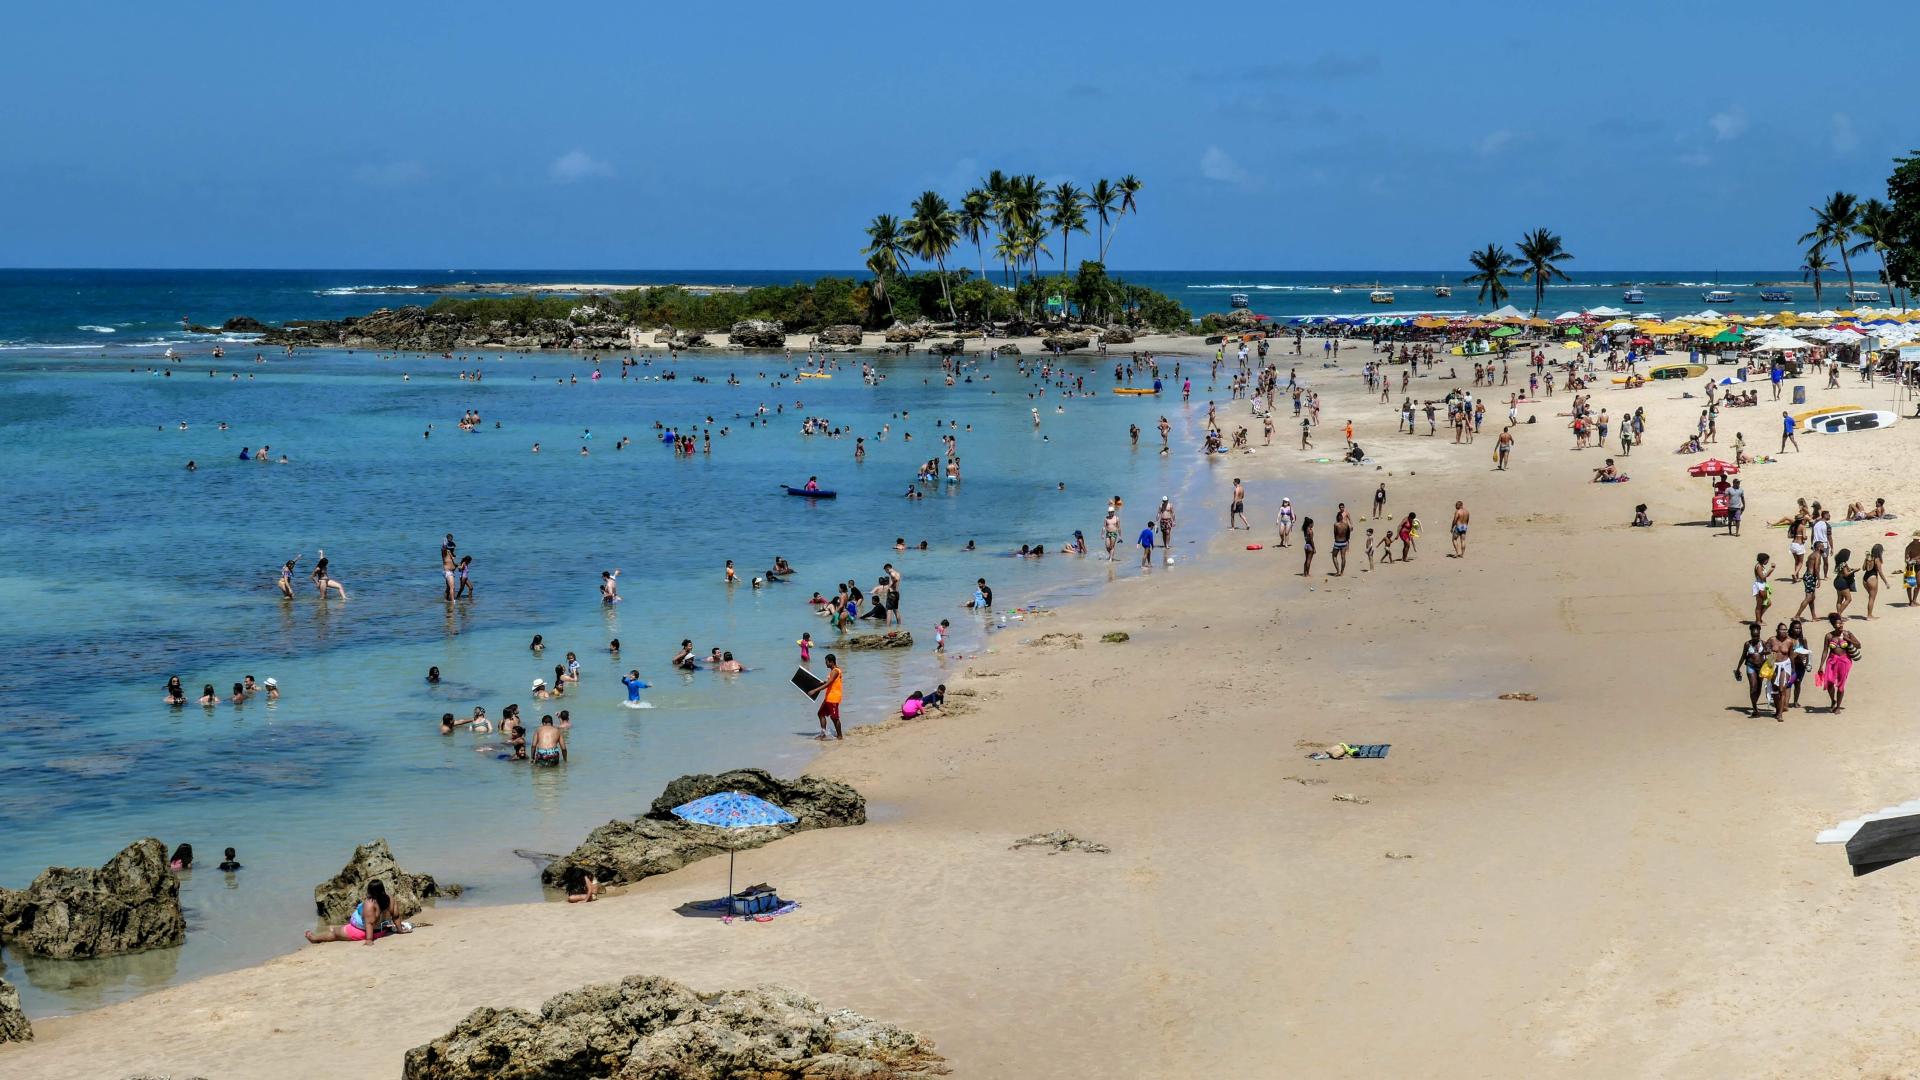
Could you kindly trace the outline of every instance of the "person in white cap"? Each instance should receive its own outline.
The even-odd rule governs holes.
[[[549,693],[544,679],[537,678],[533,680],[531,687],[531,692],[536,699],[545,699],[549,697]]]
[[[1296,512],[1289,498],[1283,498],[1276,515],[1278,538],[1277,546],[1282,547],[1289,546],[1289,538],[1295,523]]]
[[[277,701],[280,695],[276,679],[272,677],[268,677],[264,682],[267,701]]]

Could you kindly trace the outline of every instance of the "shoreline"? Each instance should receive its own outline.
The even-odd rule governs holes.
[[[1847,713],[1749,721],[1725,669],[1738,643],[1747,552],[1785,543],[1759,527],[1731,543],[1697,526],[1705,489],[1667,449],[1697,409],[1678,387],[1598,388],[1597,405],[1647,408],[1652,423],[1625,490],[1585,483],[1602,454],[1571,452],[1557,413],[1566,394],[1525,406],[1515,472],[1488,472],[1490,447],[1391,432],[1391,416],[1350,385],[1362,352],[1325,392],[1323,439],[1350,413],[1383,471],[1306,467],[1284,445],[1213,476],[1246,475],[1259,553],[1219,536],[1202,566],[1103,593],[1051,620],[1049,634],[1084,634],[1082,646],[1025,646],[965,666],[970,708],[922,722],[870,725],[808,770],[850,782],[871,800],[869,825],[795,835],[745,855],[741,872],[802,900],[801,911],[766,926],[689,926],[670,907],[717,884],[712,860],[642,882],[588,908],[546,904],[448,910],[381,949],[312,950],[43,1025],[40,1042],[0,1053],[20,1077],[145,1070],[212,1071],[235,1059],[291,1074],[382,1071],[477,1005],[532,1005],[558,990],[646,971],[708,989],[777,981],[931,1036],[961,1076],[1183,1075],[1288,1066],[1304,1075],[1718,1076],[1896,1072],[1916,1047],[1894,1020],[1918,999],[1899,940],[1920,906],[1893,871],[1853,880],[1837,851],[1810,843],[1819,827],[1913,795],[1904,710],[1920,674],[1897,661],[1920,635],[1887,591]],[[1420,509],[1428,529],[1415,561],[1341,579],[1296,577],[1299,549],[1273,549],[1271,506],[1301,480],[1324,481],[1357,508],[1378,480],[1389,484],[1389,515]],[[1829,502],[1878,489],[1910,519],[1920,486],[1901,466],[1920,434],[1906,423],[1883,433],[1808,439],[1808,451],[1751,471],[1751,522],[1769,521],[1803,493]],[[1108,856],[1007,851],[1013,838],[1058,828],[1113,847]],[[1460,497],[1476,512],[1467,560],[1444,559],[1444,507]],[[1333,741],[1394,743],[1383,761],[1306,761],[1306,750]],[[1722,442],[1748,427],[1765,450],[1766,409],[1725,413]],[[1650,503],[1657,528],[1626,527],[1634,503]],[[1182,518],[1223,510],[1218,486]],[[394,1016],[379,989],[423,1003]],[[1810,405],[1849,396],[1808,381]],[[1835,1007],[1801,1009],[1808,993]]]

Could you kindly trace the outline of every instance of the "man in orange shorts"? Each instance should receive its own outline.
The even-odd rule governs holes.
[[[817,715],[820,725],[820,733],[816,738],[823,741],[827,738],[828,723],[831,719],[834,739],[843,739],[840,716],[840,706],[844,692],[843,671],[838,667],[836,655],[830,653],[824,658],[828,677],[819,692],[820,700]]]

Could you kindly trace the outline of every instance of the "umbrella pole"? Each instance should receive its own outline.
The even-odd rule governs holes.
[[[729,849],[729,873],[727,894],[729,911],[731,906],[731,899],[734,894],[733,881],[734,883],[734,864],[735,850],[734,846],[730,844]]]

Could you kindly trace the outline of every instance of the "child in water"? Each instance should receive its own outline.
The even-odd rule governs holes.
[[[225,872],[232,872],[241,869],[242,865],[237,861],[235,848],[227,846],[224,850],[223,861],[218,865],[218,869]]]

